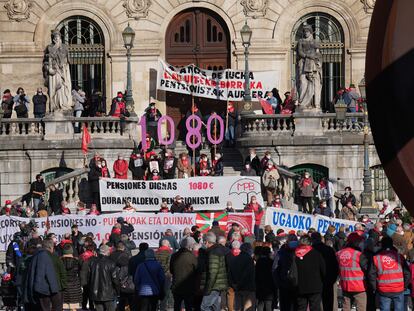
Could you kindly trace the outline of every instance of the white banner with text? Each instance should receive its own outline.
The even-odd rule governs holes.
[[[192,205],[194,211],[221,210],[225,210],[227,201],[231,201],[234,208],[238,210],[243,209],[253,195],[255,195],[259,204],[263,205],[263,199],[261,195],[261,190],[260,177],[251,177],[230,176],[226,177],[200,177],[154,181],[125,180],[104,178],[100,180],[100,191],[101,207],[102,211],[121,211],[128,200],[139,211],[159,211],[161,203],[166,202],[170,207],[178,194],[183,198],[183,202],[188,205]]]
[[[214,71],[202,69],[194,65],[190,65],[183,67],[174,67],[160,60],[157,76],[157,89],[172,92],[219,100],[242,101],[244,96],[245,74],[243,70],[237,70],[227,69]],[[249,80],[251,95],[254,101],[258,97],[264,98],[267,92],[278,86],[279,75],[279,71],[264,71],[262,72],[249,72]]]
[[[270,225],[275,232],[278,229],[283,229],[286,231],[293,230],[297,231],[298,230],[307,231],[311,228],[315,229],[322,234],[325,234],[329,225],[333,225],[336,229],[336,233],[341,226],[348,227],[350,232],[354,231],[355,226],[358,222],[334,218],[318,215],[312,215],[303,213],[296,211],[280,208],[267,208],[266,213],[266,225]]]

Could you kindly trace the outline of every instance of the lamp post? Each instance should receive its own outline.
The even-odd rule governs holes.
[[[132,93],[132,89],[131,66],[131,50],[133,46],[133,42],[135,37],[135,31],[130,27],[128,22],[127,26],[122,33],[125,48],[126,48],[127,52],[126,57],[127,55],[127,80],[126,97],[125,99],[127,108],[130,113],[134,113],[134,102]]]
[[[249,47],[251,44],[252,31],[250,27],[247,25],[247,21],[246,21],[240,32],[243,46],[244,46],[245,64],[245,78],[244,97],[244,101],[246,102],[250,102],[252,98],[251,97],[250,83],[249,72],[248,56],[249,54]]]
[[[363,214],[371,214],[376,212],[372,205],[372,184],[370,167],[369,162],[369,123],[367,107],[366,98],[366,93],[365,78],[363,78],[359,84],[359,88],[361,96],[363,102],[364,114],[364,138],[363,142],[364,146],[364,162],[363,185],[363,192],[361,196],[362,201],[362,205],[360,213]]]

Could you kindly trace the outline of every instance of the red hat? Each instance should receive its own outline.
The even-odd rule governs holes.
[[[291,235],[296,235],[296,231],[294,230],[290,230],[288,234]]]
[[[123,98],[123,93],[122,92],[118,92],[117,95],[117,97],[122,98]]]
[[[5,203],[7,205],[11,205],[12,203],[12,201],[10,200],[6,200]]]

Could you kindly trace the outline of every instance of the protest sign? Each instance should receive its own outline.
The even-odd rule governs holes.
[[[114,213],[96,216],[67,215],[51,216],[48,218],[33,218],[37,225],[39,234],[43,235],[47,229],[45,224],[48,220],[50,227],[49,232],[55,233],[60,241],[65,233],[70,233],[72,224],[77,224],[80,232],[84,234],[91,232],[95,235],[95,242],[98,246],[104,239],[109,240],[112,228],[115,224],[118,217],[123,217],[125,221],[134,226],[134,231],[129,237],[137,244],[143,242],[148,243],[150,247],[158,247],[159,240],[167,229],[171,229],[176,237],[180,239],[185,228],[190,228],[196,224],[196,214],[192,213],[187,214],[153,213]],[[14,233],[20,231],[19,226],[21,222],[27,222],[31,219],[11,216],[0,216],[0,250],[5,250],[12,238]]]
[[[181,67],[174,67],[160,60],[157,76],[157,89],[161,90],[207,98],[221,100],[242,101],[244,96],[244,92],[245,74],[243,70],[236,70],[228,69],[216,71],[202,69],[192,65]],[[279,72],[275,71],[264,71],[262,72],[250,72],[249,76],[251,93],[253,100],[257,100],[256,97],[265,97],[267,91],[272,89],[278,84]]]
[[[344,226],[349,228],[349,231],[354,231],[355,224],[358,222],[334,218],[318,215],[312,215],[286,209],[278,208],[267,208],[266,215],[266,225],[270,225],[274,230],[280,229],[284,229],[286,231],[293,230],[297,231],[298,230],[308,231],[310,228],[314,228],[322,234],[325,234],[329,225],[333,225],[338,232],[339,227]]]
[[[194,211],[219,210],[224,210],[226,206],[226,201],[231,201],[236,209],[241,210],[249,201],[251,196],[255,195],[259,204],[263,205],[263,199],[261,195],[261,190],[260,177],[251,177],[229,176],[227,177],[200,177],[154,181],[145,181],[112,179],[104,178],[100,180],[100,191],[101,207],[103,211],[121,211],[127,201],[130,201],[134,207],[140,211],[159,211],[161,202],[166,202],[170,207],[173,202],[175,196],[179,195],[183,197],[183,202],[193,206]]]

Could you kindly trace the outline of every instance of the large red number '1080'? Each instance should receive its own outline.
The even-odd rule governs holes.
[[[187,118],[186,123],[187,134],[186,137],[186,144],[192,149],[196,149],[201,145],[202,141],[201,131],[202,127],[202,121],[200,117],[196,115],[192,115]],[[157,131],[159,143],[163,145],[169,145],[173,143],[175,139],[175,125],[173,119],[169,116],[166,115],[161,117],[158,121],[158,131]],[[213,115],[209,117],[207,124],[207,138],[210,143],[214,145],[220,144],[224,138],[224,123],[223,118],[218,115]],[[142,135],[141,140],[142,148],[144,151],[148,149],[149,145],[148,147],[146,140],[146,118],[144,114],[140,119],[139,123],[141,126],[141,131]],[[219,126],[219,138],[212,137],[211,132],[211,127],[214,120],[218,120]],[[170,132],[170,136],[167,140],[162,136],[162,132],[161,127],[164,122],[168,123],[170,127],[169,134]]]

